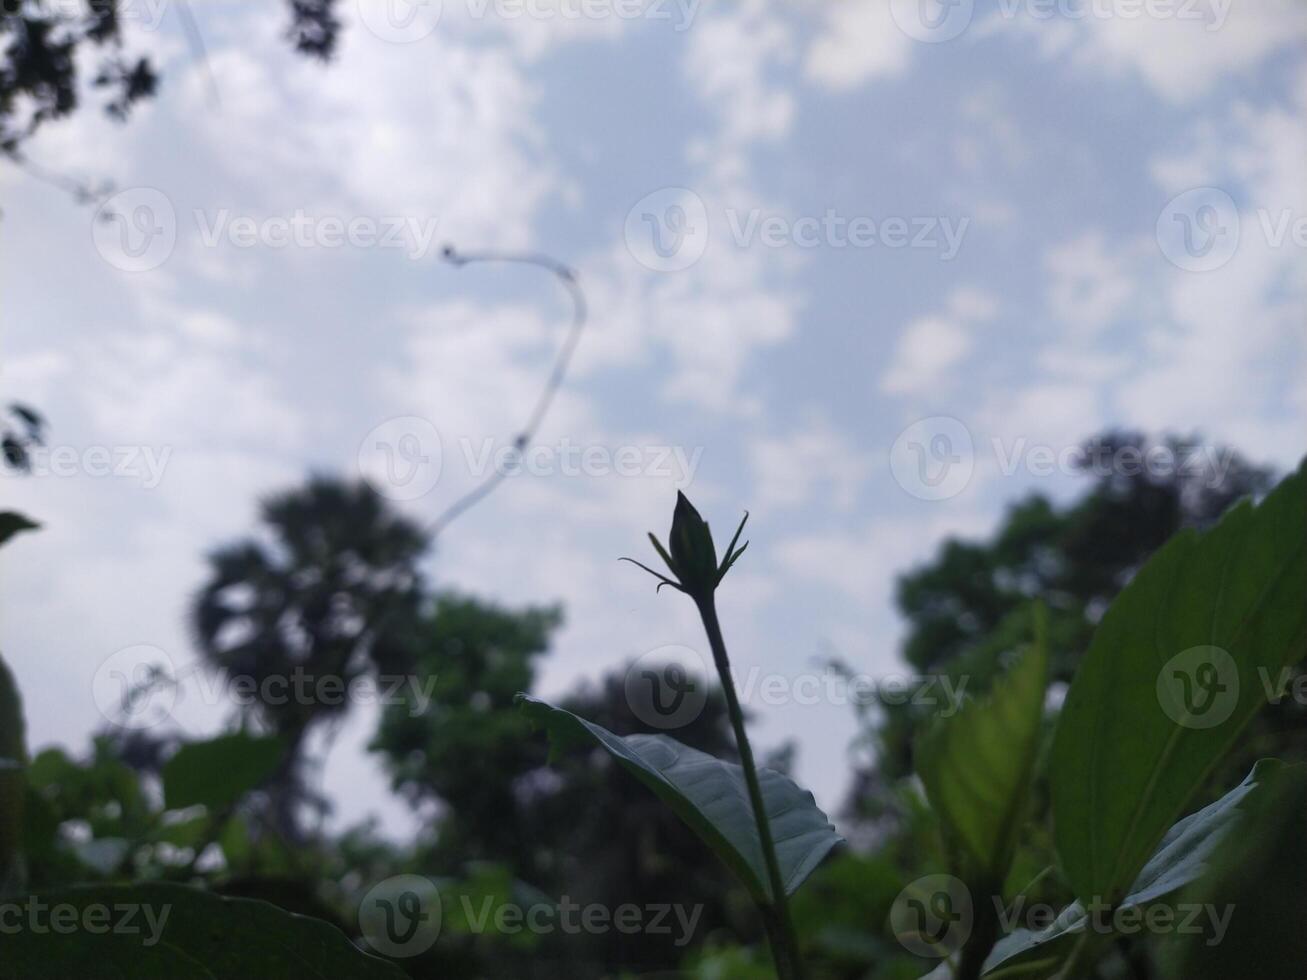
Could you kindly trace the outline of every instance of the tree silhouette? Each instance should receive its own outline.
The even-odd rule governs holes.
[[[123,22],[132,15],[132,6],[117,0],[84,0],[80,3],[44,3],[31,0],[0,0],[0,152],[16,156],[22,143],[46,123],[73,113],[79,106],[81,81],[77,68],[92,50],[99,56],[91,85],[107,94],[103,109],[115,119],[126,119],[136,102],[154,95],[160,80],[148,57],[128,55],[123,46]],[[288,0],[290,21],[286,34],[297,51],[324,61],[333,54],[341,25],[336,13],[336,0]],[[189,9],[180,3],[177,9],[193,32]]]
[[[473,865],[500,867],[547,896],[614,908],[633,900],[702,908],[696,940],[728,924],[735,935],[751,936],[758,928],[731,898],[738,885],[703,842],[655,796],[601,752],[579,752],[548,766],[546,742],[513,707],[514,693],[533,688],[534,660],[543,652],[558,613],[539,609],[511,612],[466,598],[439,599],[434,614],[425,621],[418,655],[421,674],[440,678],[428,712],[417,713],[408,704],[388,706],[372,748],[382,754],[398,791],[433,808],[430,837],[419,850],[418,867],[426,874],[457,877]],[[683,953],[662,936],[609,933],[547,937],[526,956],[502,944],[479,950],[476,975],[612,976],[623,970],[673,970]],[[666,734],[691,747],[733,761],[737,759],[725,699],[720,689],[711,687],[699,715],[670,733],[649,727],[633,705],[621,670],[577,689],[561,702],[568,709],[618,734]],[[414,976],[447,975],[415,968]]]
[[[230,679],[243,678],[257,693],[240,710],[245,717],[283,739],[286,759],[269,788],[276,829],[291,840],[299,834],[299,810],[310,799],[303,778],[306,735],[318,724],[348,709],[351,700],[336,694],[369,672],[403,675],[411,665],[410,642],[424,591],[417,564],[428,543],[419,527],[396,513],[367,485],[317,476],[301,488],[272,497],[262,504],[260,534],[219,548],[209,556],[210,576],[194,600],[190,618],[204,662]]]
[[[1087,440],[1079,465],[1093,481],[1084,496],[1062,507],[1042,494],[1033,494],[1011,505],[996,533],[987,541],[946,540],[932,562],[899,577],[896,602],[908,625],[902,653],[908,664],[923,675],[948,675],[955,684],[965,678],[969,695],[981,693],[1001,666],[1001,657],[1028,640],[1030,600],[1038,596],[1047,607],[1053,681],[1069,682],[1105,608],[1147,558],[1181,528],[1208,526],[1241,497],[1265,493],[1272,481],[1271,471],[1250,464],[1235,452],[1191,438],[1154,440],[1139,432],[1111,431]],[[862,739],[876,760],[856,774],[850,805],[853,812],[872,819],[883,815],[882,801],[894,799],[888,787],[914,770],[912,748],[917,733],[933,713],[933,707],[876,700],[864,714]],[[1151,451],[1164,465],[1143,465]]]

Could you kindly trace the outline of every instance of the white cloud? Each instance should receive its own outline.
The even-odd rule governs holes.
[[[984,175],[987,184],[992,184],[996,168],[1013,169],[1021,167],[1031,159],[1032,149],[1012,110],[1013,100],[1004,87],[992,82],[964,95],[958,105],[965,125],[952,137],[954,156],[958,169],[973,175]]]
[[[947,374],[972,348],[972,339],[962,322],[938,316],[925,316],[912,321],[901,335],[891,364],[881,376],[880,387],[886,394],[924,394],[942,384]]]
[[[1022,445],[1038,445],[1060,449],[1079,445],[1103,420],[1101,394],[1096,385],[1067,376],[1051,378],[1037,376],[1028,383],[989,392],[978,415],[978,476],[986,480],[998,475],[999,459],[987,450],[998,439],[1007,455]]]
[[[763,0],[742,0],[734,5],[705,6],[689,36],[682,70],[686,82],[717,121],[717,130],[709,137],[690,144],[690,158],[706,166],[713,183],[735,186],[748,181],[750,167],[744,152],[757,141],[775,141],[788,134],[794,121],[795,99],[790,88],[775,81],[775,75],[793,61],[796,52],[791,28]]]
[[[793,535],[775,544],[773,551],[787,578],[830,589],[877,616],[891,612],[894,582],[901,573],[929,559],[942,541],[951,536],[970,536],[985,533],[993,521],[988,515],[956,499],[944,507],[932,502],[925,505],[920,515],[875,519],[864,525]]]
[[[260,8],[240,19],[246,30],[212,49],[209,60],[222,97],[217,110],[208,105],[204,80],[193,75],[185,87],[186,121],[202,134],[217,163],[247,182],[245,197],[264,207],[284,206],[275,188],[295,187],[295,206],[335,214],[372,216],[405,215],[438,219],[442,239],[512,247],[530,244],[531,219],[548,194],[559,189],[559,180],[550,167],[535,116],[540,95],[506,46],[462,43],[441,30],[415,44],[385,44],[357,26],[342,33],[339,55],[328,68],[288,52],[277,21]]]
[[[1094,231],[1050,249],[1045,256],[1044,265],[1049,277],[1047,289],[1050,311],[1079,337],[1093,334],[1110,325],[1125,312],[1134,294],[1134,281],[1129,269],[1129,250],[1117,244],[1109,246],[1102,231]]]
[[[756,490],[756,505],[759,510],[815,505],[823,510],[831,508],[847,511],[854,505],[867,477],[870,467],[865,450],[852,442],[847,434],[835,430],[820,419],[814,418],[787,434],[764,434],[750,444],[750,454]]]
[[[1295,393],[1307,371],[1307,337],[1302,324],[1307,288],[1301,250],[1288,241],[1277,245],[1266,231],[1266,219],[1302,220],[1307,213],[1307,134],[1300,123],[1307,99],[1302,83],[1307,74],[1299,71],[1299,85],[1287,104],[1236,105],[1225,115],[1196,124],[1187,149],[1158,157],[1152,168],[1166,195],[1178,190],[1177,180],[1228,188],[1241,206],[1239,250],[1225,266],[1195,274],[1164,266],[1159,282],[1165,315],[1145,332],[1142,339],[1148,358],[1122,388],[1119,400],[1124,412],[1154,424],[1185,430],[1199,427],[1212,437],[1229,441],[1250,454],[1288,464],[1300,457],[1307,418]]]
[[[922,395],[948,385],[951,381],[950,372],[973,348],[973,331],[976,324],[992,318],[997,310],[996,300],[983,290],[964,288],[955,291],[946,302],[946,313],[923,316],[909,323],[901,335],[891,362],[880,378],[880,391],[894,395]]]
[[[1098,74],[1107,71],[1141,79],[1161,97],[1175,103],[1190,103],[1209,95],[1214,89],[1258,68],[1273,52],[1300,41],[1307,19],[1307,9],[1293,0],[1262,0],[1256,3],[1222,0],[1156,5],[1167,14],[1151,17],[1146,6],[1130,0],[1104,0],[1064,5],[1070,15],[1047,17],[1047,6],[1021,2],[1014,6],[1019,16],[1012,20],[998,9],[978,29],[994,35],[1016,30],[1036,43],[1045,58],[1071,61],[1080,71]]]
[[[824,21],[820,32],[807,49],[804,65],[807,78],[825,87],[836,90],[853,88],[873,78],[898,76],[911,64],[914,41],[894,23],[888,2],[866,2],[862,0],[832,0],[825,7]]]

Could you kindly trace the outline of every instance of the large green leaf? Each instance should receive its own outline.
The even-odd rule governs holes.
[[[665,735],[618,736],[571,713],[521,693],[517,700],[526,716],[549,733],[554,753],[574,745],[598,745],[654,792],[714,849],[762,902],[771,898],[768,878],[742,768],[686,746]],[[758,772],[765,810],[769,818],[785,893],[793,893],[841,839],[811,796],[782,774],[764,768]]]
[[[1213,859],[1250,807],[1257,807],[1261,801],[1275,798],[1290,773],[1299,780],[1303,766],[1286,767],[1271,759],[1257,764],[1244,781],[1217,801],[1173,825],[1118,908],[1142,910],[1205,876]],[[1076,937],[1085,930],[1088,922],[1084,906],[1078,901],[1061,912],[1056,922],[1041,931],[1018,929],[1000,941],[985,961],[984,974],[1018,975],[1031,980],[1055,975]]]
[[[15,680],[4,659],[0,657],[0,895],[16,886],[20,877],[21,860],[20,856],[26,786],[26,767],[27,759],[24,722],[21,699]]]
[[[404,974],[388,962],[363,953],[338,929],[319,920],[291,914],[263,901],[227,898],[181,885],[150,883],[132,885],[81,887],[39,896],[40,905],[24,906],[22,928],[4,937],[4,955],[0,959],[0,980],[30,980],[34,977],[75,977],[82,980],[216,980],[325,980],[348,976],[353,980],[401,980]],[[64,909],[55,920],[55,908]]]
[[[185,744],[163,765],[162,774],[165,803],[170,810],[202,804],[212,811],[236,802],[240,797],[256,788],[273,773],[281,758],[282,748],[279,739],[269,736],[254,736],[241,731],[205,741]]]
[[[950,839],[960,844],[965,858],[962,874],[974,884],[997,885],[1004,880],[1020,831],[1039,742],[1048,670],[1048,658],[1041,611],[1036,614],[1036,641],[982,701],[967,701],[955,715],[937,718],[916,747],[917,769],[931,805]]]
[[[1223,936],[1186,936],[1169,951],[1177,962],[1164,975],[1181,980],[1226,980],[1231,977],[1255,977],[1259,980],[1301,980],[1307,970],[1307,931],[1302,927],[1303,890],[1307,877],[1307,836],[1303,833],[1307,807],[1307,766],[1289,767],[1270,792],[1257,794],[1241,820],[1248,833],[1236,832],[1213,863],[1212,870],[1192,899],[1225,911],[1229,918]]]
[[[1052,790],[1056,838],[1062,864],[1080,900],[1119,903],[1163,835],[1254,713],[1268,701],[1265,683],[1303,656],[1307,626],[1307,464],[1256,506],[1243,501],[1206,534],[1188,530],[1173,537],[1135,576],[1105,614],[1064,703],[1053,748]]]

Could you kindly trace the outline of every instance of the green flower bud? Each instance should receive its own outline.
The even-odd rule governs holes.
[[[669,538],[670,550],[664,547],[652,533],[648,537],[674,577],[669,578],[632,559],[625,559],[649,572],[660,580],[659,589],[664,585],[669,585],[689,595],[697,601],[709,600],[725,574],[747,547],[747,543],[736,550],[736,545],[748,516],[747,511],[736,531],[722,561],[718,562],[709,525],[683,494],[679,492]]]

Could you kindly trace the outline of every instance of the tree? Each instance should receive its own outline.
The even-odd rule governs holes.
[[[43,445],[45,424],[43,417],[34,409],[26,405],[15,402],[8,406],[8,420],[0,419],[0,452],[3,456],[3,465],[22,473],[30,473],[32,449]]]
[[[1139,432],[1111,431],[1086,441],[1079,461],[1082,472],[1094,480],[1085,495],[1062,507],[1041,494],[1032,494],[1012,505],[992,538],[984,542],[948,539],[930,563],[898,578],[897,607],[908,622],[902,657],[918,672],[967,679],[967,693],[980,693],[999,668],[1003,656],[1030,635],[1030,601],[1038,596],[1047,606],[1053,682],[1069,683],[1100,616],[1124,584],[1154,551],[1182,527],[1207,527],[1241,497],[1264,493],[1273,482],[1270,470],[1252,465],[1232,450],[1206,445],[1199,438],[1154,440]],[[887,786],[913,771],[912,744],[930,710],[919,706],[877,703],[864,721],[877,762],[859,772],[851,799],[854,811],[873,818],[881,812],[876,801],[888,799]],[[1143,465],[1150,458],[1164,461],[1159,465]]]
[[[286,758],[271,787],[276,828],[291,838],[298,833],[298,811],[307,798],[302,776],[306,738],[312,728],[349,708],[349,697],[325,696],[318,682],[345,689],[369,671],[397,675],[407,673],[411,662],[411,635],[424,592],[417,562],[429,543],[419,527],[396,513],[368,486],[317,475],[303,487],[268,498],[261,507],[262,534],[220,548],[209,555],[210,575],[193,602],[190,619],[205,664],[231,678],[247,678],[260,695],[240,708],[244,720],[253,722],[282,738]]]
[[[435,804],[441,811],[437,861],[500,860],[520,869],[530,865],[529,831],[508,778],[486,778],[492,771],[507,777],[543,763],[542,753],[530,737],[530,727],[512,707],[516,693],[532,688],[535,671],[534,662],[547,648],[551,634],[562,621],[557,608],[532,608],[515,611],[454,594],[435,597],[416,630],[412,664],[416,675],[434,680],[431,699],[424,705],[417,703],[410,688],[402,701],[385,707],[371,748],[383,756],[395,789],[416,805]]]
[[[735,935],[751,935],[748,916],[732,914],[747,903],[731,901],[736,885],[705,844],[655,797],[602,753],[579,753],[555,769],[548,766],[544,742],[514,707],[514,695],[534,687],[535,664],[560,620],[556,609],[530,609],[514,612],[465,598],[441,597],[423,625],[416,666],[420,675],[437,677],[436,694],[425,713],[408,704],[388,706],[371,747],[383,755],[397,790],[413,801],[435,806],[430,839],[421,850],[418,867],[432,875],[460,877],[473,865],[499,867],[545,896],[614,908],[634,900],[702,908],[695,938],[729,923]],[[526,965],[551,962],[551,975],[606,976],[619,969],[673,969],[683,953],[661,936],[610,931],[600,936],[553,936],[530,950]],[[645,723],[629,700],[623,671],[580,688],[563,700],[563,706],[619,734],[659,731]],[[698,716],[671,734],[687,745],[731,760],[736,756],[725,701],[720,689],[711,689]],[[484,975],[526,975],[521,950],[493,943],[479,952]]]
[[[107,94],[104,109],[113,118],[125,120],[136,103],[155,94],[160,79],[148,58],[124,53],[122,24],[133,15],[132,5],[115,0],[84,0],[80,3],[48,3],[37,0],[1,0],[0,5],[0,40],[5,43],[0,55],[0,152],[16,157],[22,144],[46,123],[69,115],[79,107],[82,83],[77,66],[93,50],[99,58],[91,86]],[[297,51],[324,61],[333,54],[340,27],[335,0],[288,0],[290,21],[286,34]],[[177,10],[191,24],[190,10],[179,3]]]

